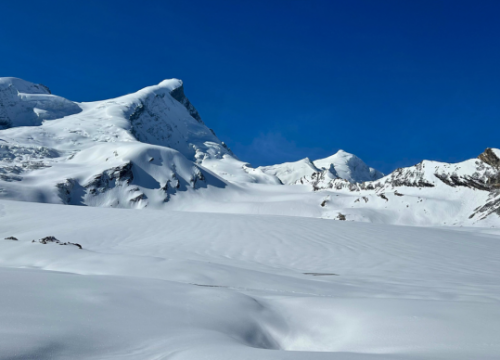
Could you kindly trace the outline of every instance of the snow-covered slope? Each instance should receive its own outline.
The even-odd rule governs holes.
[[[275,216],[191,213],[168,211],[137,211],[30,203],[0,200],[0,360],[108,359],[113,360],[171,359],[350,360],[497,360],[500,356],[500,291],[499,268],[500,234],[498,229],[439,229],[329,221],[321,219]],[[53,235],[62,242],[78,243],[83,249],[70,244],[65,246],[38,240]],[[19,240],[2,240],[13,236]]]

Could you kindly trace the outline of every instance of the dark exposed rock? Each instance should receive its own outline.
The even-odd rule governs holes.
[[[168,202],[171,194],[175,194],[178,188],[179,190],[180,186],[180,182],[175,173],[172,173],[171,180],[167,180],[165,184],[161,186],[159,190],[163,192],[166,195],[163,201],[164,202]]]
[[[234,156],[235,156],[231,149],[229,147],[226,143],[222,141],[221,143],[222,145],[229,153],[230,154]]]
[[[182,104],[183,104],[186,109],[187,109],[191,116],[199,122],[203,124],[203,122],[197,110],[196,109],[185,95],[183,86],[181,83],[181,86],[171,91],[170,94],[173,98]]]
[[[389,201],[389,199],[384,195],[386,194],[379,194],[378,196],[387,201]]]
[[[197,167],[194,168],[194,173],[190,181],[192,183],[192,187],[195,188],[198,183],[201,182],[205,182],[205,178],[201,170]]]
[[[386,182],[390,184],[394,187],[406,186],[409,187],[434,187],[434,184],[425,179],[424,166],[424,161],[412,167],[406,168],[399,168],[394,171]]]
[[[132,123],[137,120],[138,120],[142,113],[144,112],[145,108],[145,107],[142,101],[136,106],[136,107],[132,113],[130,114],[129,119],[130,119]]]
[[[130,202],[131,202],[135,203],[140,201],[143,200],[147,199],[146,195],[144,193],[140,193],[140,194],[136,196],[131,199],[130,198]]]
[[[46,86],[40,83],[41,84],[36,84],[46,90],[48,94],[52,94],[50,89]]]
[[[496,214],[496,215],[500,216],[500,192],[498,191],[494,191],[490,193],[488,200],[486,204],[477,208],[473,214],[471,214],[469,218],[470,218],[474,217],[477,213],[480,217],[480,221],[481,220],[487,217],[492,214]]]
[[[132,168],[133,167],[132,162],[128,162],[123,165],[106,170],[100,174],[96,175],[90,182],[85,185],[85,188],[87,188],[91,194],[104,193],[108,189],[118,185],[121,183],[128,185],[132,182],[134,178]]]
[[[76,181],[72,179],[67,179],[63,182],[56,185],[57,189],[58,187],[58,194],[64,204],[70,204],[71,202],[71,193],[74,187],[75,187]]]
[[[443,182],[448,185],[454,187],[458,186],[462,186],[487,191],[490,189],[490,186],[487,184],[488,178],[475,178],[467,175],[465,176],[458,176],[457,174],[435,173],[434,175]]]
[[[347,220],[346,219],[346,215],[342,214],[343,213],[338,213],[337,219],[343,221]]]
[[[57,240],[54,236],[49,236],[45,237],[39,240],[39,242],[43,244],[48,244],[46,243],[53,242],[58,243],[61,241]]]
[[[79,248],[79,249],[83,249],[81,245],[77,243],[67,242],[62,242],[53,236],[48,236],[39,240],[39,243],[43,244],[54,243],[60,245],[73,245]]]
[[[478,156],[479,159],[485,163],[495,168],[500,169],[500,158],[496,156],[494,152],[491,148],[487,148],[483,153]]]
[[[9,240],[18,241],[18,239],[16,237],[12,236],[8,237],[7,237],[3,240]]]

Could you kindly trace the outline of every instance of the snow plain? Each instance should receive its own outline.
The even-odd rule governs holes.
[[[336,221],[303,217],[97,208],[0,200],[0,360],[95,359],[314,359],[368,360],[377,359],[498,359],[500,355],[500,257],[500,232],[494,228],[449,228],[415,227]],[[79,244],[84,248],[31,242],[49,235]],[[19,241],[2,240],[14,235]]]

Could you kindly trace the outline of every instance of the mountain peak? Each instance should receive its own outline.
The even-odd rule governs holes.
[[[50,91],[46,86],[39,84],[35,84],[18,78],[10,77],[0,78],[0,130],[20,126],[38,126],[45,120],[51,120],[60,118],[81,112],[81,108],[75,103],[59,96],[52,95]]]
[[[369,167],[357,156],[340,149],[335,154],[325,158],[313,161],[315,166],[321,169],[330,169],[332,165],[338,176],[351,182],[360,182],[376,180],[384,176],[383,174],[375,169]]]
[[[500,151],[499,149],[491,148],[487,148],[483,153],[478,156],[479,159],[484,162],[491,166],[496,168],[500,168]]]
[[[32,83],[19,78],[11,77],[0,77],[0,91],[4,91],[10,87],[16,89],[19,93],[32,94],[51,94],[50,89],[44,85]]]

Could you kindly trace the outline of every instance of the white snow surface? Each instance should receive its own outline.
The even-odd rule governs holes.
[[[500,288],[499,271],[500,231],[486,228],[434,228],[395,226],[297,217],[95,208],[0,200],[0,334],[0,359],[143,359],[338,359],[342,360],[403,359],[493,360],[500,358]],[[84,249],[72,245],[42,244],[37,240],[50,234],[63,242],[79,243]],[[19,240],[2,240],[13,235]]]

